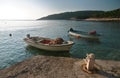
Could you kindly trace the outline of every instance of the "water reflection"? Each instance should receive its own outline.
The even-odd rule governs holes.
[[[28,52],[33,55],[39,55],[52,56],[65,57],[70,57],[70,53],[65,51],[60,52],[62,51],[58,52],[48,51],[43,50],[30,46],[26,46],[26,48],[27,52]]]
[[[81,40],[83,40],[89,43],[90,43],[94,44],[92,43],[100,44],[100,42],[101,44],[100,39],[86,39],[82,38],[84,39],[81,38]]]

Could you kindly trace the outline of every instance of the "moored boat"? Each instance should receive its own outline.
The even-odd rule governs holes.
[[[97,31],[86,32],[82,31],[74,30],[72,28],[68,31],[69,35],[70,35],[74,36],[78,38],[82,38],[93,39],[99,39],[99,37],[100,35],[95,32]]]
[[[54,39],[47,38],[41,37],[28,37],[30,38],[26,37],[28,38],[24,38],[24,40],[28,45],[41,49],[51,51],[69,51],[72,46],[74,43],[73,41],[65,41],[60,38]]]

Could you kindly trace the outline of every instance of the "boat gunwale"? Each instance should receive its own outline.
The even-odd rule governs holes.
[[[70,41],[71,43],[70,44],[54,44],[56,45],[52,44],[46,44],[35,42],[33,42],[33,41],[29,39],[30,40],[25,40],[24,38],[24,41],[29,43],[39,45],[52,47],[59,47],[66,46],[70,46],[74,44],[74,42],[72,41]],[[44,39],[48,39],[50,38],[46,38]],[[67,43],[69,43],[69,41],[67,41]]]
[[[82,33],[86,33],[86,34],[78,33],[77,32],[77,31],[78,30],[72,30],[74,31],[69,30],[69,34],[74,36],[79,37],[91,39],[99,39],[99,35],[93,35],[87,34],[87,33],[88,32],[84,32]],[[81,32],[83,31],[78,31],[79,32]]]

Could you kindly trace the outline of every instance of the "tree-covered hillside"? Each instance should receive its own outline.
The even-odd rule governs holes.
[[[59,20],[63,20],[76,19],[80,19],[93,18],[120,18],[120,9],[115,9],[117,10],[107,11],[82,11],[70,12],[66,12],[58,14],[49,15],[45,17],[38,19],[39,20],[54,20],[58,19]]]
[[[120,18],[120,9],[115,9],[117,10],[108,11],[98,14],[96,14],[92,17],[103,18]]]

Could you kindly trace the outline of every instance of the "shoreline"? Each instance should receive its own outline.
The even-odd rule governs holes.
[[[81,21],[91,21],[104,22],[120,22],[120,18],[92,18],[80,19],[75,18],[72,18],[68,19],[43,19],[37,20],[35,21],[46,20],[68,20]]]
[[[75,19],[73,20],[84,21],[95,21],[108,22],[113,22],[111,21],[116,22],[120,22],[120,18],[88,18],[86,19]]]
[[[93,74],[89,74],[83,71],[82,72],[81,65],[83,64],[83,60],[81,59],[65,57],[58,57],[50,56],[46,56],[36,55],[38,56],[34,56],[28,59],[11,66],[8,68],[1,70],[0,71],[1,75],[0,73],[0,78],[92,78],[90,77],[97,78],[119,78],[120,76],[120,61],[101,60],[95,60],[98,65],[101,69],[97,71],[97,72]]]

